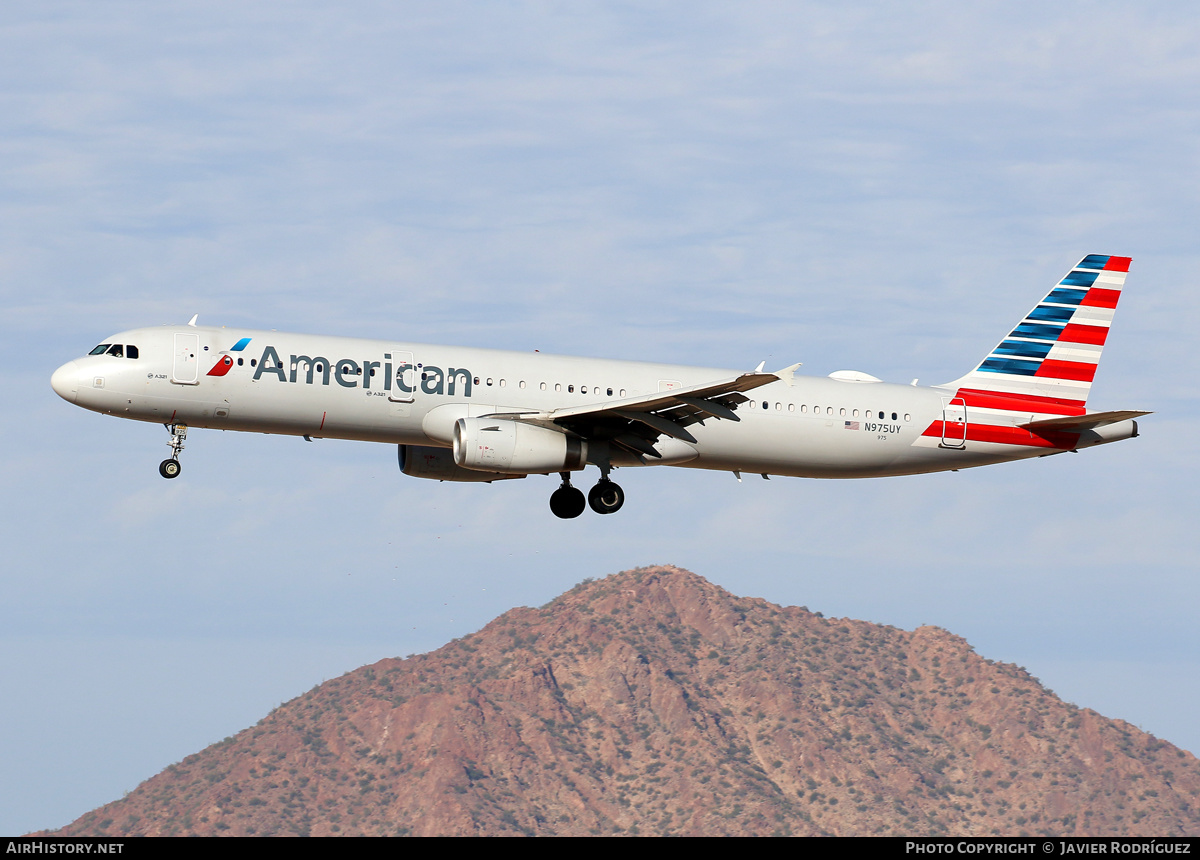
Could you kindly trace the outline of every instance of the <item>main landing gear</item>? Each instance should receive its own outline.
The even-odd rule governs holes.
[[[599,514],[609,514],[614,513],[622,507],[625,497],[623,490],[619,485],[604,477],[592,488],[588,495],[588,502],[593,511]]]
[[[172,450],[172,457],[160,462],[159,471],[161,476],[167,479],[173,479],[181,473],[181,465],[178,459],[180,453],[184,448],[184,443],[187,433],[187,425],[177,424],[168,424],[163,426],[171,433],[169,446]]]
[[[572,486],[569,472],[561,472],[562,484],[550,497],[550,507],[555,516],[565,519],[575,518],[581,515],[585,508],[585,498],[582,491]],[[625,496],[621,486],[609,480],[606,473],[587,495],[586,504],[599,514],[608,514],[617,512],[624,504]]]

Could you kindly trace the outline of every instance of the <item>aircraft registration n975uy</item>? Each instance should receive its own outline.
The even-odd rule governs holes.
[[[838,371],[826,377],[796,377],[795,365],[776,372],[728,370],[412,343],[244,330],[188,325],[143,328],[120,333],[55,371],[50,384],[63,399],[94,411],[166,426],[173,455],[159,466],[163,477],[176,478],[188,427],[197,427],[398,444],[400,468],[406,475],[437,480],[487,482],[557,472],[563,482],[549,499],[558,518],[578,517],[586,507],[583,493],[571,485],[570,474],[595,464],[601,473],[586,502],[603,515],[621,509],[625,493],[609,476],[614,468],[657,465],[812,478],[882,477],[959,469],[1074,450],[1138,436],[1137,411],[1088,412],[1086,402],[1131,258],[1089,254],[1065,276],[974,369],[956,381],[931,387],[889,384],[859,371]]]

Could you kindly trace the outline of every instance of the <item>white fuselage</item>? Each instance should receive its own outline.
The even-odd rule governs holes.
[[[162,326],[114,334],[109,342],[136,347],[137,358],[91,355],[67,363],[54,374],[53,385],[58,394],[84,408],[132,419],[172,425],[449,448],[456,420],[490,413],[554,409],[605,403],[737,375],[730,370],[387,341],[191,326]],[[888,476],[964,468],[1060,451],[983,441],[962,445],[963,431],[948,446],[929,429],[943,421],[953,389],[796,376],[754,389],[736,411],[740,421],[710,419],[690,427],[695,445],[667,439],[660,458],[646,463],[791,476],[835,478]],[[1029,415],[1005,418],[1014,426]]]

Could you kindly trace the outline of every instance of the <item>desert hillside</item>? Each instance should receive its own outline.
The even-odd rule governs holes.
[[[514,608],[475,633],[422,656],[384,660],[334,679],[279,707],[255,726],[173,765],[120,800],[87,814],[56,833],[130,835],[754,834],[1177,835],[1200,833],[1200,761],[1128,724],[1062,702],[1022,669],[979,657],[962,638],[932,626],[907,631],[734,596],[686,570],[655,566],[583,583],[540,609]]]

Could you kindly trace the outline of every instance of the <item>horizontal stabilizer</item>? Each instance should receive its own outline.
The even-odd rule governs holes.
[[[1093,413],[1083,415],[1033,421],[1018,426],[1032,431],[1043,430],[1070,431],[1081,431],[1093,429],[1153,413],[1147,411],[1125,410]]]

